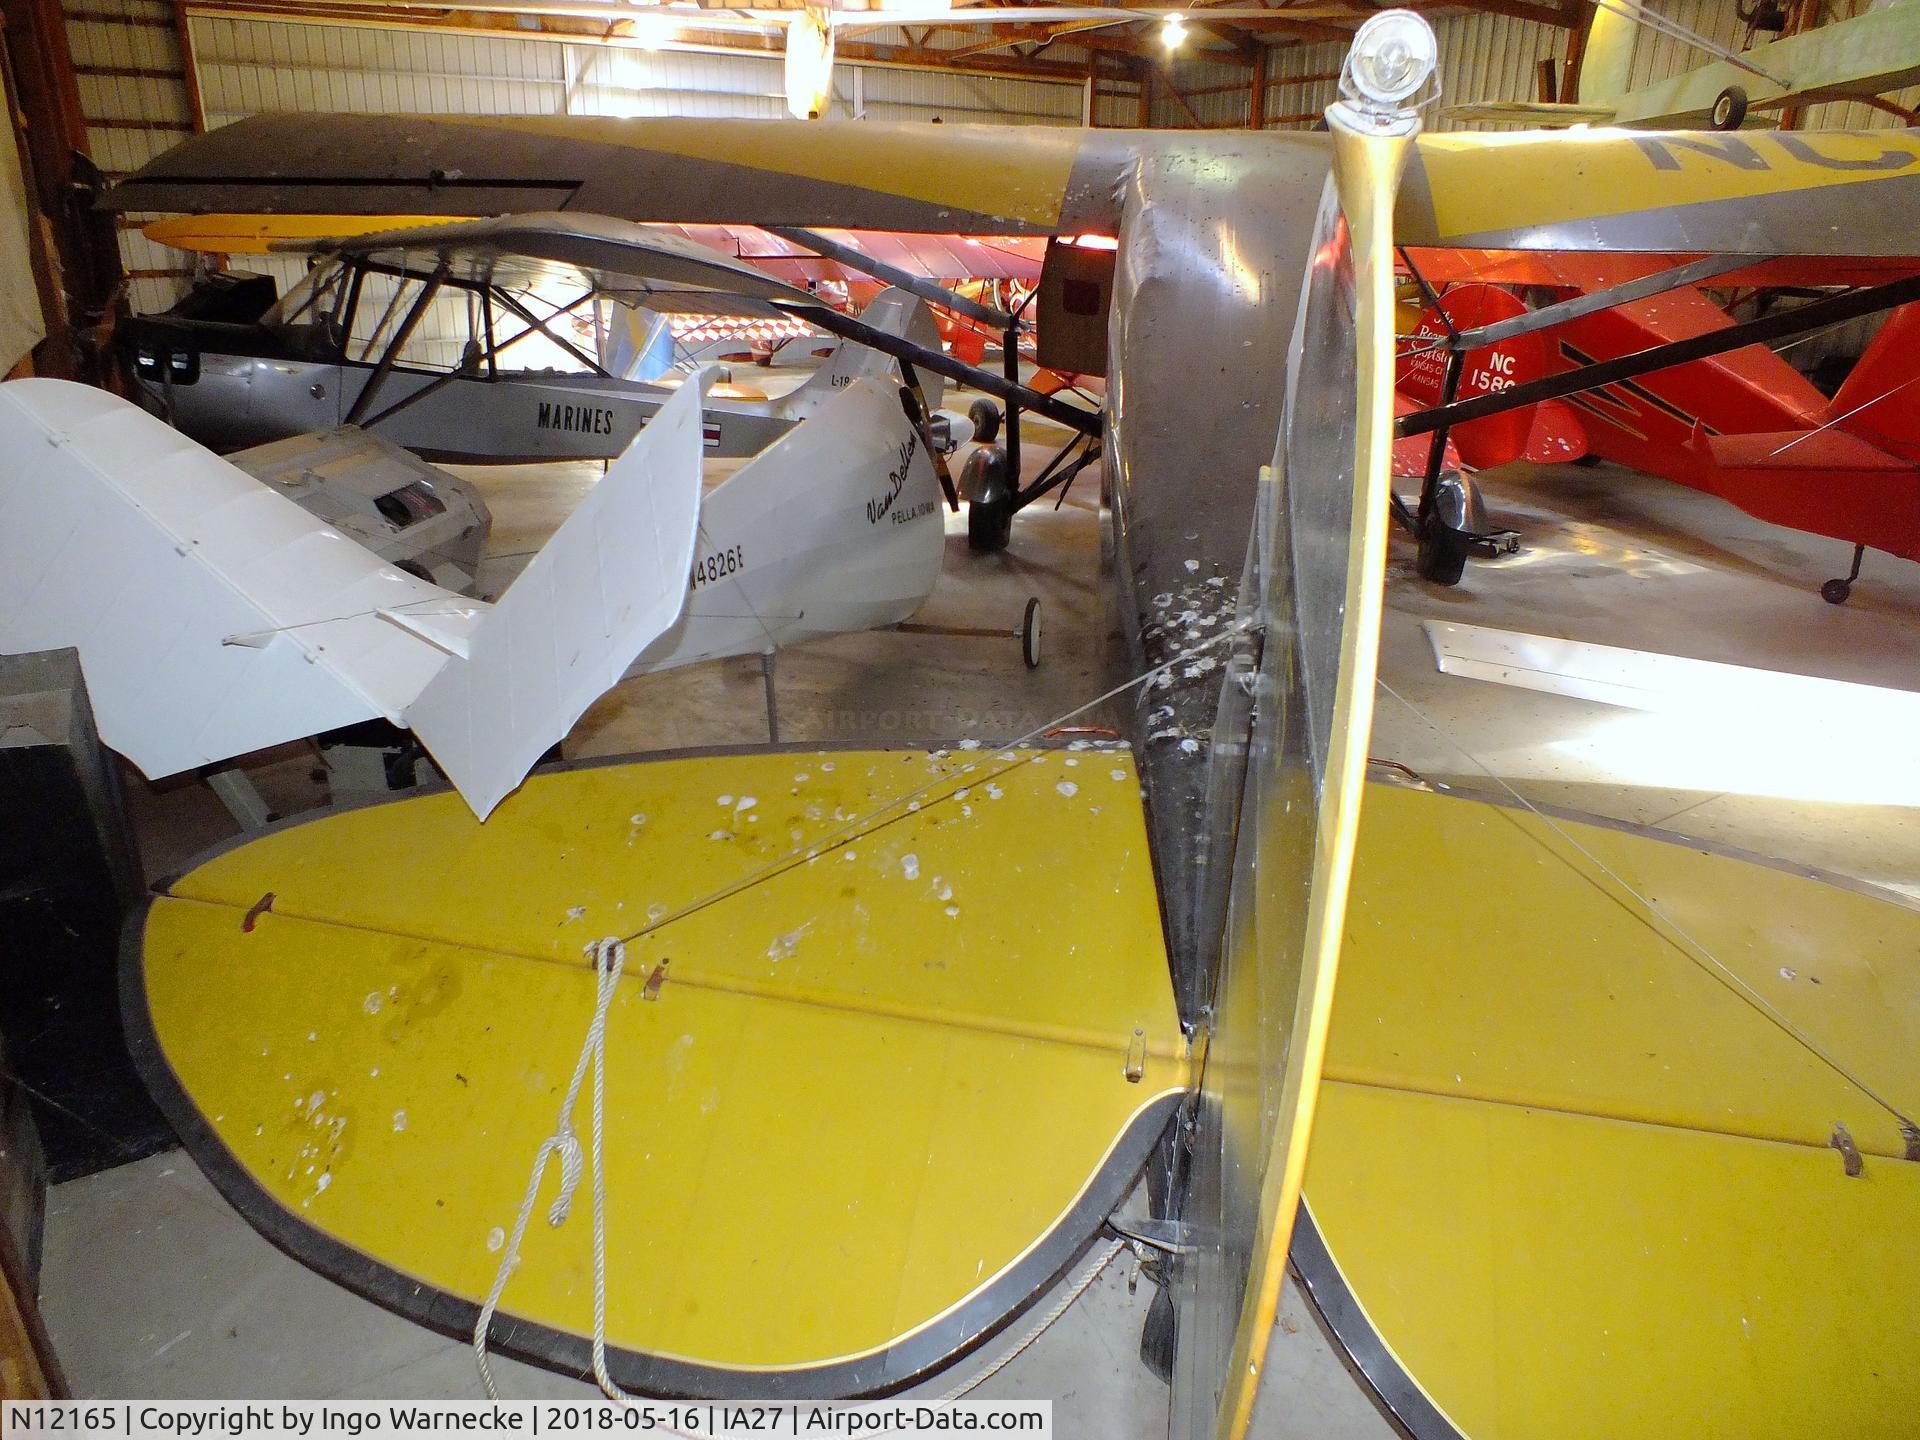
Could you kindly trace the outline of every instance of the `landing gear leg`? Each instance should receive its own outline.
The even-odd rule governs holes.
[[[1844,579],[1838,578],[1828,580],[1820,587],[1821,598],[1831,604],[1838,605],[1846,603],[1850,596],[1852,583],[1859,579],[1865,548],[1865,544],[1855,544],[1850,572]]]

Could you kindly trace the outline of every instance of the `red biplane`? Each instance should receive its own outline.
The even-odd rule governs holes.
[[[1470,471],[1516,459],[1571,459],[1588,452],[1720,496],[1760,519],[1848,542],[1855,547],[1851,572],[1821,587],[1830,602],[1845,602],[1868,547],[1920,561],[1920,418],[1905,390],[1920,377],[1920,306],[1899,305],[1830,399],[1769,346],[1770,339],[1805,334],[1868,312],[1860,298],[1904,299],[1920,262],[1837,262],[1809,272],[1804,263],[1700,258],[1673,266],[1663,258],[1476,251],[1409,251],[1407,267],[1426,302],[1401,348],[1400,390],[1416,407],[1401,422],[1407,438],[1445,434]],[[1447,463],[1428,455],[1420,509],[1405,516],[1422,539],[1421,572],[1446,584],[1458,578],[1466,553],[1487,543],[1484,521],[1474,524],[1470,483],[1465,504],[1449,500]],[[1855,286],[1845,294],[1775,307],[1746,322],[1730,315],[1764,295],[1806,299],[1808,286]]]

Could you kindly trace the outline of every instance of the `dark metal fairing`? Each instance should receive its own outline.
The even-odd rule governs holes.
[[[1321,136],[1193,136],[1171,131],[1162,145],[1142,157],[1126,181],[1113,311],[1106,461],[1114,498],[1122,614],[1141,665],[1157,665],[1200,644],[1231,621],[1247,558],[1259,468],[1274,454],[1304,260],[1312,245],[1314,215],[1302,198],[1320,193],[1331,153]],[[1235,805],[1208,803],[1209,787],[1224,797],[1237,796],[1240,744],[1214,745],[1231,650],[1220,644],[1142,690],[1134,722],[1182,1015],[1193,1018],[1216,939],[1226,875],[1212,858],[1226,852]],[[1216,757],[1232,774],[1208,777]]]

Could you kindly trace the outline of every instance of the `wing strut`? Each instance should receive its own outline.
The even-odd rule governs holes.
[[[1808,332],[1920,299],[1920,274],[1885,284],[1864,288],[1697,336],[1517,385],[1508,389],[1406,415],[1397,422],[1396,433],[1402,437],[1423,434],[1494,414],[1601,387],[1611,383],[1769,341]]]
[[[771,226],[769,232],[826,258],[862,271],[929,302],[1001,331],[1013,328],[1014,317],[995,308],[970,299],[928,278],[915,275],[856,248],[807,229]]]
[[[939,350],[926,347],[874,327],[819,303],[799,304],[776,302],[781,308],[825,330],[898,359],[922,367],[955,382],[975,387],[1011,406],[1019,406],[1085,435],[1100,435],[1104,422],[1098,413],[1066,403],[987,370],[964,363]]]

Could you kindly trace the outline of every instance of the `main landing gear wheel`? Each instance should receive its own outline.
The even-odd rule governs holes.
[[[970,548],[979,553],[992,553],[1005,549],[1010,541],[1016,497],[1007,476],[1007,458],[1005,448],[995,445],[977,448],[968,457],[962,471],[959,488],[968,498],[968,535]]]
[[[1744,89],[1738,86],[1729,86],[1716,97],[1710,112],[1709,129],[1716,131],[1731,131],[1739,129],[1748,111],[1748,98]]]
[[[973,439],[983,445],[991,445],[997,438],[1002,424],[1002,414],[998,407],[988,398],[976,398],[969,407],[968,415],[973,425]]]
[[[1025,609],[1020,634],[1023,660],[1028,669],[1038,669],[1042,658],[1042,632],[1041,603],[1039,597],[1029,597]]]
[[[1437,516],[1431,515],[1421,523],[1418,538],[1415,569],[1421,577],[1439,585],[1454,586],[1462,579],[1469,552],[1469,542],[1466,536],[1443,523]]]

